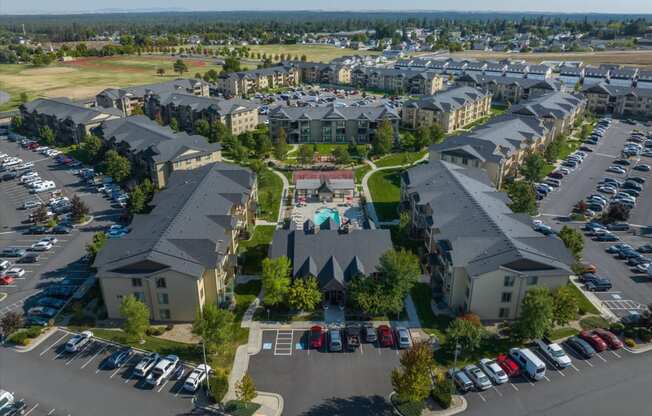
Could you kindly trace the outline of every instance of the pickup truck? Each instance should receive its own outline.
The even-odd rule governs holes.
[[[25,410],[26,406],[25,402],[21,400],[15,400],[14,396],[10,392],[0,389],[0,416],[12,416],[21,415],[25,414]]]
[[[350,350],[355,350],[360,346],[361,340],[361,326],[353,324],[345,326],[346,342],[347,348]]]

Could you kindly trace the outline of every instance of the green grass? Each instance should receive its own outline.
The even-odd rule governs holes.
[[[357,184],[361,184],[362,182],[363,177],[372,169],[369,165],[365,164],[365,165],[355,170],[355,180]]]
[[[427,149],[419,152],[403,152],[391,154],[387,156],[381,158],[374,162],[375,165],[380,168],[381,167],[398,166],[404,165],[411,164],[415,162],[426,155],[428,153]]]
[[[590,316],[580,320],[580,326],[584,329],[607,328],[609,328],[610,322],[600,316]]]
[[[397,210],[400,197],[400,169],[391,169],[375,172],[369,179],[368,184],[376,212],[380,221],[390,221],[398,218]]]
[[[319,309],[310,313],[300,315],[284,306],[269,308],[262,306],[256,310],[253,319],[257,321],[293,322],[310,321],[319,321],[323,320],[323,310]]]
[[[573,284],[569,284],[575,294],[578,302],[579,310],[580,314],[594,314],[598,315],[600,313],[598,309],[590,302],[578,287]]]
[[[553,341],[570,337],[578,334],[580,332],[576,329],[571,327],[561,327],[563,328],[558,328],[551,330],[548,336],[548,337]]]
[[[574,152],[581,146],[582,142],[579,140],[575,140],[569,139],[566,144],[566,146],[561,147],[560,153],[558,157],[558,159],[563,160],[567,158],[570,154]]]
[[[314,144],[315,150],[321,155],[331,155],[336,148],[340,147],[348,150],[348,144],[344,144],[316,143],[318,144]]]
[[[452,318],[446,315],[435,315],[431,307],[432,294],[430,285],[420,282],[415,284],[410,293],[416,308],[422,328],[428,334],[437,336],[440,343],[445,342],[445,331],[452,319]]]
[[[281,200],[283,185],[282,181],[271,169],[265,168],[258,177],[258,193],[259,209],[260,209],[258,217],[261,219],[274,222],[278,220],[279,207]]]
[[[260,292],[262,285],[261,281],[257,280],[253,280],[243,284],[238,284],[234,289],[236,300],[236,306],[234,313],[236,317],[236,321],[240,322],[246,310],[252,302],[253,302]]]
[[[420,416],[426,407],[426,403],[424,401],[420,402],[401,401],[396,393],[391,398],[392,403],[400,413],[404,416]]]
[[[229,415],[234,416],[250,416],[254,414],[262,405],[255,403],[245,403],[237,400],[233,400],[225,403],[225,409]]]
[[[271,243],[275,227],[276,226],[264,225],[257,225],[253,234],[249,240],[240,241],[238,251],[241,257],[241,263],[243,267],[243,274],[250,275],[255,275],[260,274],[262,270],[261,267],[262,260],[267,256],[269,244]]]

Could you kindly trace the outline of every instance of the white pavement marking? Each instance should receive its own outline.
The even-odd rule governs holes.
[[[487,401],[481,393],[478,393],[478,396],[484,401],[482,402],[487,402]]]
[[[55,409],[54,408],[50,410],[47,414],[48,416],[54,413]]]
[[[510,382],[509,384],[517,391],[519,391],[519,389],[514,384]]]
[[[612,354],[618,358],[622,358],[619,354],[614,351],[611,351]]]
[[[551,380],[545,375],[543,376],[544,378],[545,379],[549,382],[551,382]]]
[[[113,372],[109,378],[113,378],[122,368],[122,365],[118,366],[114,372]]]
[[[182,382],[174,395],[174,397],[178,397],[178,396],[183,389],[183,384]]]
[[[39,405],[39,403],[36,404],[26,412],[25,412],[24,416],[27,416],[35,410]]]
[[[102,352],[106,349],[107,345],[105,344],[90,358],[79,368],[83,369],[84,368],[92,361]]]
[[[580,371],[575,365],[571,363],[571,367],[577,372],[579,373]]]
[[[131,372],[126,378],[124,382],[124,384],[126,384],[133,379],[135,379],[134,375],[134,371],[132,370]]]
[[[293,335],[293,330],[277,330],[275,342],[274,355],[292,355]]]
[[[600,358],[603,362],[607,362],[607,360],[598,353],[595,355]]]
[[[495,390],[497,394],[501,397],[504,395],[494,386],[492,386],[493,390]]]
[[[170,382],[169,377],[165,382],[157,391],[157,393],[161,392],[164,388],[169,382],[169,380]]]
[[[594,367],[594,365],[588,360],[582,360],[591,367]]]

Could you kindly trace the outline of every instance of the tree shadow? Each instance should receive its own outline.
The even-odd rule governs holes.
[[[335,415],[340,416],[376,415],[387,416],[393,415],[393,408],[387,399],[381,396],[377,395],[371,396],[354,396],[346,398],[330,398],[314,406],[310,409],[302,413],[301,416],[331,416]]]

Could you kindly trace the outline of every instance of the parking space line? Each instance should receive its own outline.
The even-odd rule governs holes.
[[[66,363],[65,365],[67,366],[68,365],[78,356],[90,345],[93,344],[93,341],[91,341],[82,346],[82,348],[80,349],[75,353],[73,355]]]
[[[546,375],[542,376],[545,377],[543,378],[549,382],[551,382],[551,381]]]
[[[612,350],[611,353],[618,358],[622,358],[619,354]]]
[[[28,416],[31,412],[32,413],[37,407],[38,409],[39,403],[36,403],[35,405],[26,412],[25,412],[24,416]]]
[[[517,391],[519,391],[518,387],[512,383],[510,382],[509,384]]]
[[[157,393],[160,393],[169,382],[171,380],[168,378],[165,382],[157,391]]]
[[[583,361],[591,367],[595,367],[594,366],[589,360],[581,360]]]
[[[493,390],[495,390],[497,394],[501,397],[504,395],[494,386],[492,386]]]
[[[54,413],[55,409],[55,408],[51,409],[47,414],[48,416]]]
[[[607,362],[607,361],[603,356],[602,358],[601,354],[597,353],[596,356],[600,358],[603,362]]]
[[[487,402],[486,398],[480,393],[478,391],[478,396],[484,401],[482,402]]]
[[[106,349],[107,345],[105,343],[89,360],[80,367],[82,369],[84,368],[92,361],[102,352]]]

